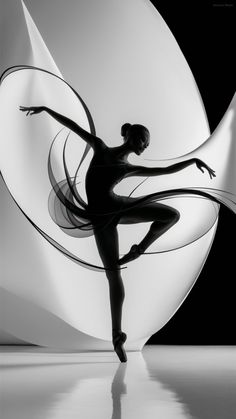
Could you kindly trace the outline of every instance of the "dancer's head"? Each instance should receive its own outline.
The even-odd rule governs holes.
[[[138,155],[140,155],[145,149],[149,144],[150,140],[150,134],[148,129],[144,126],[139,124],[135,124],[131,125],[130,123],[125,123],[121,128],[121,134],[124,138],[124,142],[129,146],[130,150],[134,152]]]

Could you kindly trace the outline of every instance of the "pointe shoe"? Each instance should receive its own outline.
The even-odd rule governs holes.
[[[123,347],[123,343],[126,341],[127,337],[127,336],[124,332],[120,332],[114,337],[113,338],[113,343],[114,349],[118,356],[121,362],[126,362],[127,360],[127,356],[125,351]]]
[[[134,244],[133,246],[132,244],[130,251],[128,253],[118,260],[118,264],[121,265],[133,260],[134,260],[140,256],[141,254],[140,250],[138,245]]]

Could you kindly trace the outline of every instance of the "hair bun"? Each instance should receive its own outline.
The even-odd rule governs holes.
[[[124,123],[126,124],[122,125],[121,130],[121,135],[124,137],[129,129],[130,129],[131,125],[130,123]]]

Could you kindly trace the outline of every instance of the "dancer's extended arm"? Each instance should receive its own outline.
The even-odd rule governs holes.
[[[209,166],[199,159],[195,158],[184,161],[165,167],[148,167],[132,165],[129,165],[129,169],[127,175],[128,176],[154,176],[170,174],[174,173],[183,169],[193,164],[196,164],[197,168],[203,172],[204,174],[204,172],[203,168],[207,170],[210,176],[210,178],[215,177],[215,171],[210,168]]]
[[[44,111],[48,113],[51,116],[57,121],[77,134],[92,147],[95,148],[98,144],[102,142],[103,141],[99,138],[90,133],[85,130],[72,120],[65,116],[60,114],[49,108],[44,106],[30,107],[28,107],[20,106],[20,110],[27,113],[25,114],[28,115],[32,115],[40,113]]]

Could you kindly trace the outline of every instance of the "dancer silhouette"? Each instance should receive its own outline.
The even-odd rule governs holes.
[[[121,134],[125,143],[116,147],[108,147],[102,139],[88,132],[70,119],[45,106],[29,107],[20,106],[20,110],[29,115],[38,114],[45,111],[57,121],[77,134],[93,148],[93,157],[88,168],[85,182],[88,205],[91,217],[97,247],[104,267],[110,267],[106,271],[109,287],[112,324],[112,336],[114,348],[121,362],[127,362],[127,357],[123,345],[128,336],[121,330],[122,309],[125,293],[120,270],[120,266],[137,258],[157,239],[174,225],[180,218],[179,212],[174,208],[158,202],[153,203],[147,202],[140,203],[140,199],[116,195],[113,190],[116,184],[125,178],[132,176],[156,176],[174,173],[185,168],[190,165],[195,164],[199,170],[206,169],[212,179],[216,173],[200,159],[192,159],[177,163],[167,167],[148,167],[133,165],[128,162],[129,153],[141,154],[150,143],[150,133],[144,125],[125,123],[121,128]],[[142,223],[145,222],[152,222],[149,231],[139,243],[133,245],[128,253],[119,259],[119,249],[117,224],[125,224]]]

